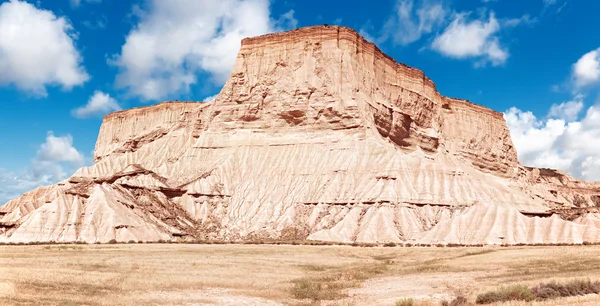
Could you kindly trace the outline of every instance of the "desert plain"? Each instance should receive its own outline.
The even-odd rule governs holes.
[[[576,279],[596,279],[600,273],[600,246],[565,246],[407,247],[375,247],[288,245],[198,244],[95,244],[89,245],[66,244],[62,245],[13,245],[0,247],[0,304],[5,305],[302,305],[398,305],[411,298],[414,305],[440,305],[461,296],[473,305],[479,294],[505,286],[517,284],[531,286],[550,281],[564,282]],[[599,305],[600,296],[592,294],[543,301],[495,303],[491,305]]]

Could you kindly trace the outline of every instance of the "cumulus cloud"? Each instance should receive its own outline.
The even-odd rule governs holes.
[[[576,87],[581,87],[596,83],[600,80],[600,48],[589,52],[585,54],[573,65],[573,69],[572,76],[574,80]]]
[[[39,146],[35,157],[27,169],[18,173],[9,172],[0,168],[0,205],[2,205],[11,199],[40,186],[53,184],[65,179],[78,168],[85,164],[85,157],[73,145],[73,139],[71,135],[59,136],[55,136],[53,132],[48,132],[44,143]]]
[[[503,64],[507,59],[509,55],[508,50],[501,45],[497,35],[501,28],[499,23],[492,11],[487,19],[468,20],[468,14],[464,13],[456,14],[454,19],[440,35],[436,37],[432,44],[432,48],[444,55],[458,59],[471,58],[476,58],[480,59],[477,65],[483,65],[488,62],[495,66]]]
[[[127,37],[120,53],[110,61],[121,69],[115,81],[118,87],[128,89],[129,93],[147,100],[163,98],[169,94],[179,92],[188,92],[191,85],[197,82],[197,73],[208,73],[216,83],[221,84],[226,80],[234,63],[240,44],[241,39],[294,27],[298,24],[291,11],[275,19],[271,19],[269,0],[179,0],[176,5],[170,1],[150,0],[146,9],[136,9],[140,20]]]
[[[36,160],[43,162],[69,162],[78,165],[82,165],[84,162],[84,157],[73,145],[73,139],[71,135],[69,135],[58,137],[54,135],[52,131],[47,133],[46,142],[41,145],[37,152]]]
[[[406,45],[418,40],[424,35],[432,32],[445,24],[448,10],[441,1],[429,0],[398,0],[395,5],[394,12],[384,25],[381,37],[374,38],[367,34],[367,29],[361,29],[361,32],[365,34],[373,41],[378,42],[382,42],[390,38],[396,43]]]
[[[562,119],[569,122],[576,120],[578,116],[584,105],[582,100],[584,96],[580,95],[577,95],[574,100],[569,101],[558,104],[554,104],[552,105],[548,114],[548,118]]]
[[[121,108],[118,102],[108,94],[97,90],[90,98],[87,104],[72,111],[72,115],[78,118],[86,118],[94,116],[102,116],[108,113],[121,110]]]
[[[582,87],[600,83],[600,61],[599,57],[600,49],[596,49],[585,54],[573,65],[571,77],[573,81],[570,85],[574,95],[572,100],[557,104],[551,106],[546,117],[538,118],[533,113],[513,108],[506,111],[504,115],[521,162],[529,166],[560,169],[576,177],[590,181],[600,181],[600,126],[600,99],[596,104],[591,106],[581,114],[584,109],[584,97]],[[553,85],[553,91],[559,91],[561,86]]]
[[[82,59],[74,43],[76,36],[70,23],[63,17],[57,17],[50,11],[39,9],[27,2],[14,0],[0,4],[0,72],[0,85],[7,85],[12,84],[22,90],[41,96],[46,96],[46,85],[62,86],[65,90],[82,84],[90,78],[81,64]]]
[[[530,112],[512,108],[504,113],[515,146],[522,163],[528,166],[559,169],[564,171],[576,177],[591,181],[600,181],[600,175],[600,119],[600,106],[596,105],[589,107],[582,118],[578,120],[577,113],[582,110],[581,96],[577,96],[574,101],[553,105],[548,116],[544,118],[538,118]]]

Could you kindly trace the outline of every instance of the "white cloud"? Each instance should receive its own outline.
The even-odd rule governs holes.
[[[90,98],[87,104],[72,111],[72,115],[78,118],[85,118],[95,116],[101,116],[111,112],[121,110],[121,108],[117,101],[108,94],[101,91],[95,91],[93,95]]]
[[[115,56],[112,62],[121,69],[115,81],[118,87],[128,89],[131,94],[147,100],[164,98],[170,94],[178,92],[188,92],[190,85],[197,83],[196,75],[202,72],[209,73],[215,82],[221,84],[226,80],[234,63],[242,39],[297,26],[297,22],[291,11],[274,20],[270,18],[269,0],[179,0],[175,6],[171,1],[151,0],[145,10],[137,8],[135,13],[141,19],[127,37],[120,54]]]
[[[210,102],[214,100],[217,96],[219,94],[217,94],[210,96],[206,97],[201,101],[205,102]]]
[[[567,6],[568,2],[569,1],[565,1],[562,6],[561,6],[556,10],[556,14],[558,14]]]
[[[538,20],[536,17],[532,17],[528,14],[526,14],[518,18],[510,18],[502,21],[502,26],[511,27],[515,27],[523,24],[526,25],[532,25],[538,22]]]
[[[73,140],[71,135],[62,136],[60,137],[54,136],[53,132],[47,132],[46,142],[41,145],[37,152],[36,160],[43,162],[67,162],[79,165],[84,164],[84,157],[77,149],[73,147]]]
[[[542,14],[544,14],[548,12],[551,8],[560,3],[556,0],[543,0],[543,7]],[[567,6],[568,2],[569,1],[563,0],[559,1],[562,2],[562,5],[558,6],[554,12],[550,14],[558,14]]]
[[[34,189],[39,186],[48,185],[53,183],[51,176],[43,176],[36,178],[29,172],[25,172],[20,174],[16,174],[0,168],[0,206],[3,205],[10,200],[15,198],[28,191]]]
[[[424,35],[432,32],[443,25],[446,21],[448,11],[443,5],[441,1],[427,0],[417,0],[417,6],[414,0],[398,0],[396,3],[395,12],[388,20],[384,26],[383,31],[383,35],[378,41],[386,40],[390,36],[394,42],[404,45],[409,44],[420,39]]]
[[[377,44],[382,42],[386,40],[388,38],[383,37],[381,38],[377,38],[370,34],[371,29],[372,31],[372,27],[369,22],[367,25],[362,28],[358,31],[361,36],[366,40],[373,43]]]
[[[511,137],[516,148],[521,162],[527,166],[560,169],[576,177],[591,181],[596,181],[600,180],[600,125],[600,106],[596,105],[588,108],[583,118],[577,122],[575,113],[581,109],[580,96],[573,101],[553,106],[547,119],[539,119],[530,112],[525,112],[515,108],[509,109],[504,115],[511,133]]]
[[[562,119],[566,121],[572,121],[576,120],[579,114],[583,107],[583,95],[577,95],[574,100],[552,105],[548,114],[548,117],[551,118]]]
[[[106,26],[108,22],[108,18],[104,15],[100,15],[100,17],[99,17],[94,20],[87,20],[83,21],[84,26],[85,26],[90,29],[95,30],[100,29],[104,29]]]
[[[600,48],[589,52],[582,56],[573,66],[573,72],[572,76],[577,87],[581,87],[596,83],[600,80]]]
[[[0,85],[14,84],[19,89],[31,92],[36,95],[46,96],[46,85],[57,85],[67,89],[80,85],[90,78],[81,64],[82,59],[74,44],[76,36],[70,23],[63,17],[57,17],[50,11],[39,9],[29,3],[15,0],[0,4]]]
[[[501,28],[499,23],[492,12],[487,20],[478,19],[468,22],[466,13],[456,14],[454,19],[448,26],[443,33],[436,37],[432,44],[433,49],[447,56],[460,59],[467,58],[478,58],[482,60],[477,65],[482,65],[489,61],[494,66],[503,64],[507,59],[509,55],[508,50],[500,45],[499,39],[497,35]]]
[[[55,136],[52,132],[48,132],[45,142],[40,145],[35,158],[31,162],[29,168],[19,173],[15,173],[0,169],[0,205],[2,205],[11,199],[17,197],[25,192],[32,190],[40,186],[53,184],[65,179],[78,168],[85,164],[85,157],[73,145],[73,140],[70,135],[60,136]]]
[[[75,8],[79,7],[81,3],[81,0],[70,0],[71,6]],[[103,1],[101,0],[84,0],[85,2],[90,3],[99,3]]]

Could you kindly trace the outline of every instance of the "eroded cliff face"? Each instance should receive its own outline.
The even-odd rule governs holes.
[[[247,240],[268,238],[374,242],[469,243],[546,243],[600,241],[598,214],[592,212],[600,203],[600,185],[582,182],[556,171],[527,168],[520,165],[502,114],[470,102],[441,96],[422,71],[397,63],[350,29],[341,27],[310,27],[289,32],[244,39],[230,78],[213,103],[166,103],[106,115],[95,148],[95,165],[81,169],[65,182],[28,193],[0,209],[0,241],[83,241],[185,239]]]
[[[381,136],[408,152],[419,148],[430,153],[437,153],[439,149],[461,155],[478,167],[510,173],[517,162],[517,156],[513,146],[502,114],[463,100],[442,97],[437,91],[434,83],[419,70],[397,63],[351,29],[340,27],[318,27],[297,30],[284,34],[273,34],[244,40],[231,77],[225,85],[219,98],[212,107],[217,113],[211,121],[213,129],[223,129],[215,122],[235,122],[224,126],[261,128],[266,124],[274,128],[303,127],[326,130],[375,127]]]

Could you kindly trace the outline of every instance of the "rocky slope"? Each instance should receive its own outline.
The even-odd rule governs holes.
[[[397,63],[350,28],[321,26],[244,39],[231,75],[216,99],[209,103],[171,102],[113,113],[105,117],[95,149],[95,165],[82,169],[60,184],[36,189],[0,208],[0,241],[20,242],[37,241],[153,241],[161,239],[216,239],[220,240],[303,239],[355,242],[485,243],[565,243],[600,242],[600,214],[594,213],[600,204],[600,185],[579,181],[555,170],[526,168],[519,163],[502,114],[464,100],[445,97],[438,93],[433,82],[419,70]]]

